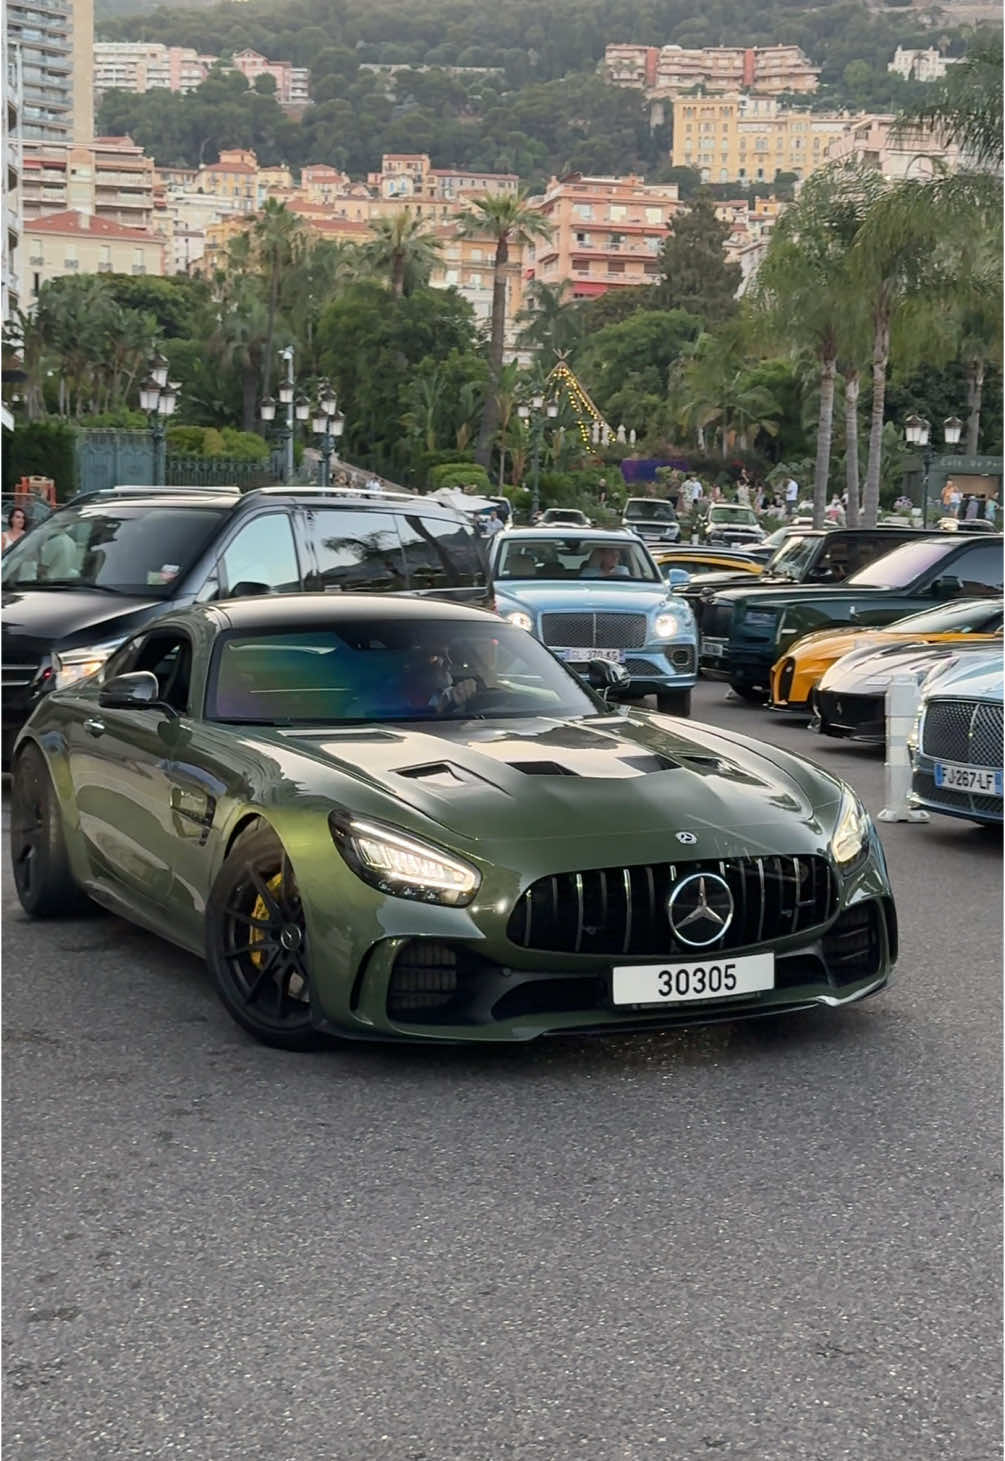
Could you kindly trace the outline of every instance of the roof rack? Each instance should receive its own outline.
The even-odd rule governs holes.
[[[117,495],[152,495],[161,494],[232,495],[240,490],[236,484],[205,486],[194,485],[190,486],[180,485],[120,484],[115,486],[89,489],[76,493],[70,501]]]
[[[381,487],[377,489],[364,487],[327,486],[283,484],[250,489],[246,494],[310,496],[364,498],[375,500],[415,502],[420,498],[419,494],[406,491],[390,491]]]

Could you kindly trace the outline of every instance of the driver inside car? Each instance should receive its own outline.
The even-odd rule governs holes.
[[[410,710],[431,709],[439,715],[461,709],[478,693],[480,687],[477,679],[469,675],[455,681],[449,657],[427,650],[418,650],[405,674],[403,700]]]

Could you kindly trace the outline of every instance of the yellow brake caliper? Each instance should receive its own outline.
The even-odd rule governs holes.
[[[253,920],[265,922],[269,920],[269,909],[264,898],[259,895],[253,908],[251,916]],[[265,930],[252,924],[250,934],[249,943],[253,945],[265,942]],[[267,884],[268,890],[277,901],[282,880],[281,873],[277,873]],[[251,961],[257,968],[261,968],[265,961],[265,950],[258,950],[250,953],[249,957]]]

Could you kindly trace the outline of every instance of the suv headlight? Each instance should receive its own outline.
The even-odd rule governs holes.
[[[671,612],[664,612],[657,615],[654,621],[653,629],[654,637],[660,639],[669,639],[681,633],[684,626],[683,620],[679,614]]]
[[[89,677],[100,670],[111,655],[124,641],[120,639],[99,645],[53,654],[52,690],[60,690]]]
[[[862,853],[868,842],[871,826],[871,822],[867,812],[855,795],[846,789],[843,795],[837,823],[830,840],[830,851],[839,865],[844,867],[854,862]]]
[[[364,881],[381,891],[394,896],[450,906],[464,906],[471,902],[480,885],[481,874],[468,863],[425,842],[405,835],[388,825],[347,814],[332,813],[329,818],[330,829],[336,845],[350,869]]]
[[[507,622],[522,630],[529,632],[533,632],[533,620],[530,614],[523,611],[518,610],[510,612],[503,615]]]

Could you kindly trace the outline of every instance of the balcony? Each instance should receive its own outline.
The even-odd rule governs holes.
[[[63,264],[64,268],[72,272],[79,270],[79,260],[75,258],[64,258]]]
[[[113,264],[109,261],[99,261],[97,265],[97,273],[110,273],[113,269]]]

